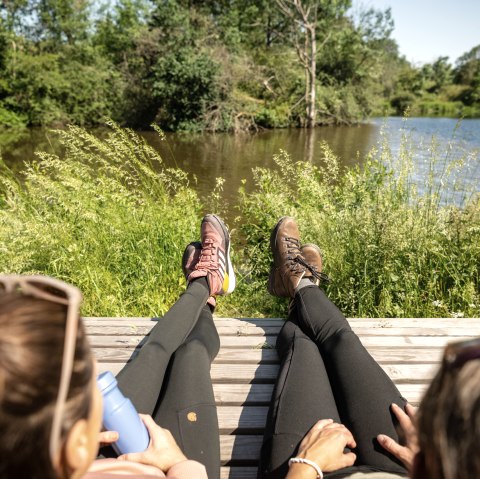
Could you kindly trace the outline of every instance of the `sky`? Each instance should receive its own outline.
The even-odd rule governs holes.
[[[480,0],[352,0],[354,10],[360,6],[383,9],[391,7],[395,26],[392,36],[397,42],[401,54],[405,55],[406,59],[416,64],[430,63],[440,56],[448,56],[452,65],[458,57],[480,43]]]

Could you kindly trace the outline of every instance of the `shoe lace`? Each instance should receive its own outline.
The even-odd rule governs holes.
[[[294,272],[302,272],[305,270],[304,265],[297,261],[297,257],[301,256],[300,244],[298,239],[290,237],[285,237],[283,238],[287,245],[287,255],[286,257],[289,269]]]
[[[216,249],[215,243],[213,239],[206,238],[203,243],[201,251],[199,260],[195,268],[195,269],[199,270],[203,270],[218,269],[218,256],[216,253]]]
[[[305,261],[303,257],[300,255],[294,258],[295,262],[300,264],[310,271],[314,277],[318,279],[321,283],[329,283],[330,279],[326,273],[320,272],[316,266],[311,265]]]

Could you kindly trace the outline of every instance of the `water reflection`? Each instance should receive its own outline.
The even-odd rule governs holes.
[[[223,177],[225,181],[224,189],[226,202],[233,203],[242,179],[247,179],[247,183],[251,188],[252,169],[258,166],[276,168],[272,157],[282,149],[288,152],[294,160],[308,161],[318,165],[321,161],[321,152],[320,143],[325,140],[345,166],[351,166],[359,161],[377,139],[380,126],[376,124],[366,124],[353,127],[328,127],[309,130],[292,129],[261,131],[254,135],[246,134],[235,135],[221,134],[184,135],[166,134],[166,141],[161,141],[155,132],[140,132],[150,144],[159,150],[166,164],[170,166],[177,166],[197,177],[197,188],[201,195],[208,195],[215,184],[215,177]]]
[[[414,160],[417,168],[413,178],[421,190],[428,172],[431,149],[431,138],[435,136],[440,157],[452,161],[466,154],[471,158],[470,171],[465,181],[470,191],[479,191],[480,175],[479,159],[480,143],[480,120],[463,120],[460,125],[456,120],[437,118],[411,118],[406,123],[400,118],[389,118],[385,120],[375,119],[368,123],[352,127],[345,126],[323,127],[310,130],[293,129],[261,131],[255,134],[203,134],[191,135],[167,133],[165,142],[153,131],[139,132],[152,146],[159,150],[167,166],[177,166],[188,172],[196,189],[202,197],[208,196],[214,186],[216,177],[224,177],[224,199],[231,207],[235,204],[241,180],[246,178],[248,187],[252,188],[252,167],[275,167],[273,156],[282,149],[288,152],[294,160],[304,160],[318,165],[321,161],[321,142],[325,141],[339,158],[342,165],[349,166],[359,163],[372,146],[379,142],[382,128],[388,136],[390,148],[395,156],[399,152],[402,134],[407,133],[414,148]],[[25,161],[32,161],[35,151],[42,151],[62,153],[57,136],[50,130],[37,128],[0,132],[0,146],[4,160],[18,170]],[[109,132],[105,129],[91,130],[97,137],[102,137]],[[441,169],[435,174],[440,182]],[[453,148],[449,146],[452,141],[456,144]],[[456,195],[453,199],[458,203]]]

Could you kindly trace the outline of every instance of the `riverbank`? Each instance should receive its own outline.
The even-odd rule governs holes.
[[[219,315],[276,316],[285,312],[285,305],[267,294],[265,288],[270,262],[267,238],[278,217],[288,214],[297,217],[305,241],[318,243],[323,250],[326,272],[333,280],[325,288],[330,296],[348,316],[375,317],[480,317],[480,204],[477,190],[463,197],[462,208],[455,206],[443,180],[452,175],[448,183],[459,186],[468,172],[469,163],[479,160],[451,147],[451,154],[460,156],[439,176],[433,174],[446,156],[428,145],[429,172],[423,176],[425,191],[420,195],[412,174],[413,151],[407,137],[397,155],[392,155],[388,140],[365,156],[362,168],[354,167],[342,172],[337,158],[327,146],[321,145],[321,165],[293,162],[285,152],[274,158],[275,168],[256,168],[252,179],[241,188],[237,204],[238,218],[230,221],[238,286],[235,293],[219,302]],[[20,184],[2,168],[0,209],[0,270],[7,272],[39,272],[53,275],[77,284],[85,293],[84,316],[152,316],[164,313],[185,286],[179,267],[184,245],[198,238],[200,218],[207,210],[224,214],[222,183],[204,202],[189,184],[187,174],[178,168],[167,168],[160,155],[134,133],[115,127],[105,139],[99,139],[76,126],[59,134],[66,154],[61,160],[53,155],[40,155],[43,163],[28,168]]]

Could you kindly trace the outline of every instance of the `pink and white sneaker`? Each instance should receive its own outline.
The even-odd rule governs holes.
[[[188,282],[200,277],[206,277],[209,285],[211,296],[224,295],[230,294],[235,288],[235,276],[230,257],[230,235],[223,221],[217,215],[209,214],[203,218],[201,226],[201,250],[199,259],[195,266],[193,271],[188,275]]]
[[[202,247],[200,242],[196,241],[191,243],[187,245],[183,254],[182,261],[182,270],[187,280],[189,275],[194,271],[196,265],[199,261]],[[209,296],[207,302],[212,308],[216,308],[216,300],[214,296]]]

